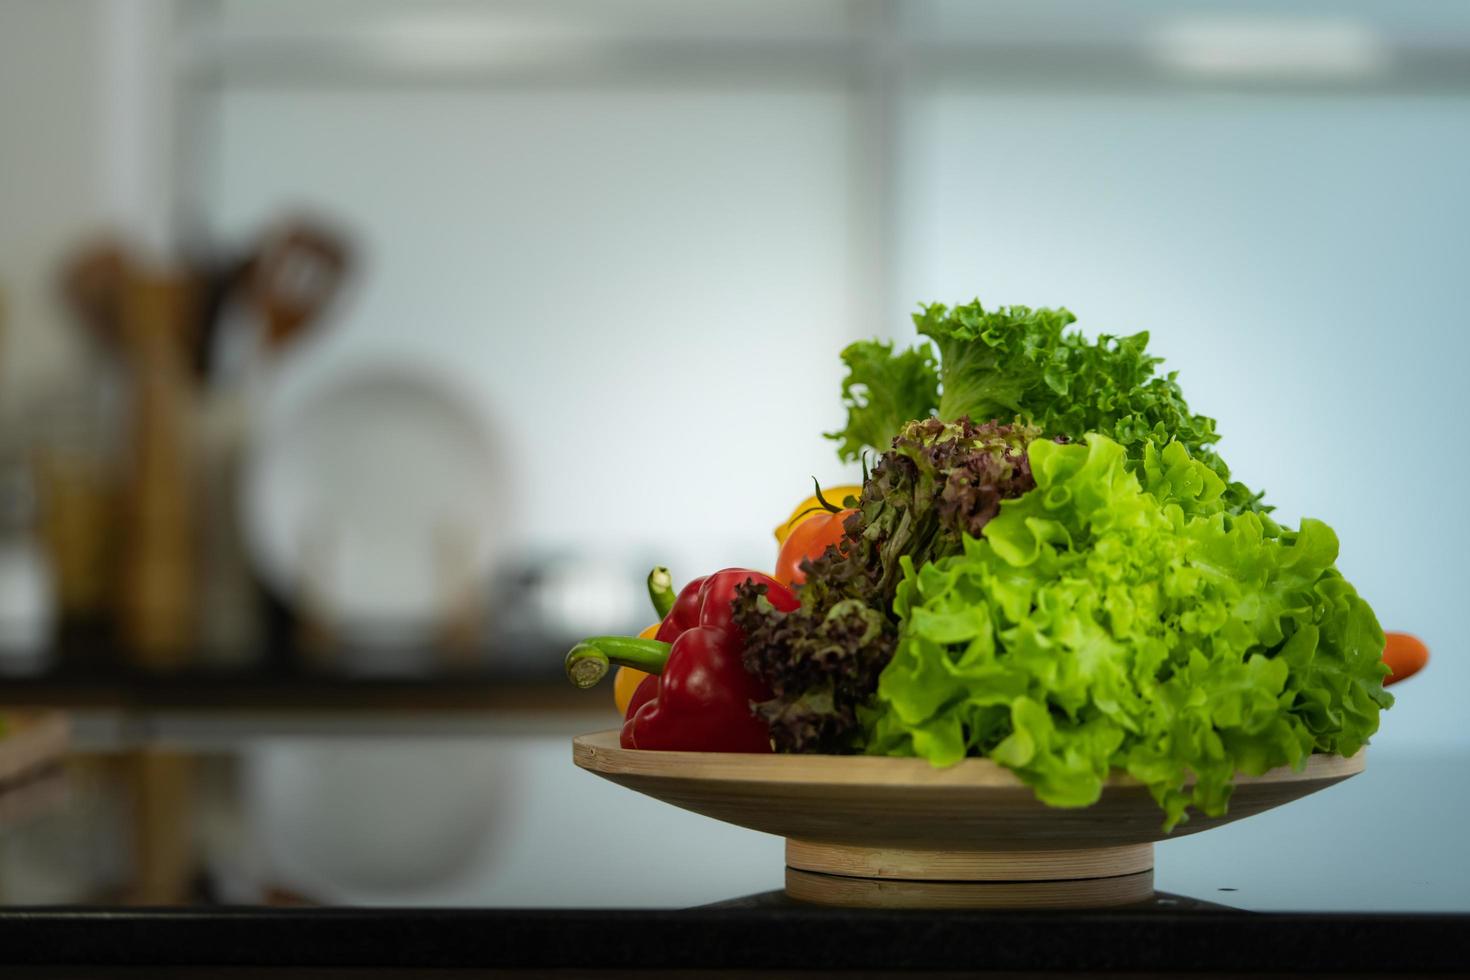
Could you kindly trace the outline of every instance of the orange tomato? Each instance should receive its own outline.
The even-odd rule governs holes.
[[[1427,646],[1417,638],[1407,633],[1387,632],[1385,636],[1386,642],[1382,660],[1389,666],[1391,673],[1382,680],[1385,687],[1398,682],[1417,672],[1426,665],[1429,657]]]
[[[620,715],[626,716],[628,706],[639,685],[650,675],[645,672],[628,667],[620,667],[615,675],[614,688],[615,701]],[[656,634],[661,624],[657,622],[640,632],[639,637],[646,639],[656,638]]]
[[[819,498],[814,495],[807,498],[797,505],[786,522],[774,529],[774,534],[779,546],[784,544],[788,536],[799,524],[813,517],[826,512]],[[864,488],[859,485],[842,485],[822,491],[823,496],[826,500],[840,504],[850,497],[860,499]]]
[[[773,576],[778,582],[787,585],[802,584],[806,576],[800,567],[804,560],[821,556],[829,546],[839,546],[844,537],[844,521],[856,511],[849,509],[834,513],[828,512],[819,513],[803,520],[792,529],[781,546]]]

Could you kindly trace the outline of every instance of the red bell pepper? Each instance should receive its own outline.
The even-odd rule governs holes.
[[[731,619],[736,587],[749,580],[767,587],[766,597],[776,608],[789,612],[800,604],[790,590],[762,573],[743,569],[727,569],[692,582],[682,590],[653,640],[601,636],[583,641],[567,655],[567,675],[580,687],[592,687],[614,663],[659,675],[645,680],[634,694],[621,735],[623,748],[764,753],[771,751],[767,724],[752,713],[751,703],[770,699],[771,692],[742,666],[743,635]]]

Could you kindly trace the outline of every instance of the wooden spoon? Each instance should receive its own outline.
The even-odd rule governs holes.
[[[250,271],[247,288],[248,303],[264,318],[266,348],[272,351],[281,350],[315,320],[336,295],[349,267],[350,251],[344,240],[322,227],[298,220],[288,223],[267,239]]]

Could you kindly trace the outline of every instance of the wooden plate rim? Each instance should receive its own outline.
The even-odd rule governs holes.
[[[578,767],[602,775],[684,780],[688,779],[835,786],[897,785],[1029,788],[1016,774],[986,758],[967,758],[948,768],[937,768],[920,758],[694,752],[621,749],[619,742],[619,729],[610,729],[573,738],[573,761]],[[1318,753],[1310,756],[1301,772],[1282,766],[1257,776],[1237,776],[1237,786],[1342,779],[1365,770],[1366,748],[1350,757]],[[1139,787],[1139,780],[1117,770],[1105,781],[1105,787]]]

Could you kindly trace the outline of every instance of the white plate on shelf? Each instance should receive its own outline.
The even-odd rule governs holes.
[[[483,590],[505,523],[508,475],[477,406],[444,378],[424,368],[387,365],[361,369],[338,379],[276,417],[256,436],[246,458],[241,517],[251,561],[270,589],[301,612],[321,617],[337,639],[356,651],[422,649],[442,624],[446,609],[463,590]]]

